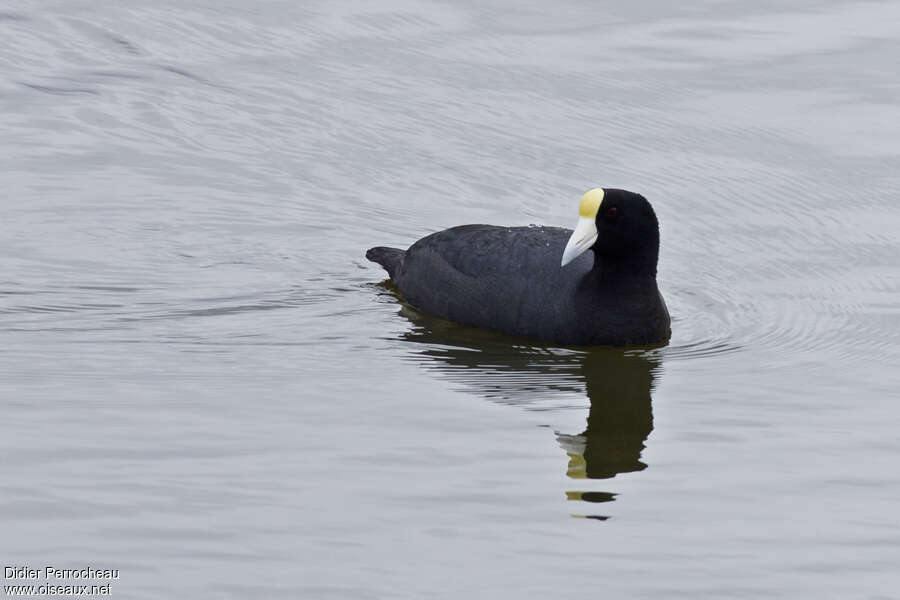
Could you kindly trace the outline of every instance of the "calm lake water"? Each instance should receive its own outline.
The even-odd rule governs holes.
[[[215,1],[6,1],[0,9],[0,559],[4,566],[118,568],[114,598],[547,598],[589,594],[617,598],[900,598],[900,98],[900,3],[875,1],[639,3],[498,3]],[[429,232],[463,223],[575,225],[579,195],[592,186],[625,187],[649,197],[661,221],[660,285],[673,316],[672,342],[663,348],[580,350],[538,346],[433,320],[402,305],[363,253],[372,245],[406,246]]]

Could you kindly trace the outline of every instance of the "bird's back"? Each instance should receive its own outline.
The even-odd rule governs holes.
[[[571,230],[549,227],[500,227],[485,225],[464,225],[439,232],[419,240],[408,250],[394,280],[408,302],[426,312],[459,323],[498,330],[511,334],[575,344],[589,343],[597,308],[603,297],[584,287],[594,261],[592,256],[583,256],[564,268],[560,268],[559,260]]]

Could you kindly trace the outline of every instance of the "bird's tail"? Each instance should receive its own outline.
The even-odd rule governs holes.
[[[396,248],[384,247],[375,247],[370,249],[366,253],[366,258],[371,261],[380,264],[388,273],[391,278],[393,278],[407,251]]]

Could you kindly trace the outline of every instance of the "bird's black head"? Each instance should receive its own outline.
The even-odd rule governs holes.
[[[657,218],[649,202],[641,195],[621,189],[604,189],[596,188],[587,192],[581,199],[579,222],[568,243],[562,257],[563,267],[590,248],[602,259],[606,267],[637,275],[656,276],[659,247],[659,230]]]

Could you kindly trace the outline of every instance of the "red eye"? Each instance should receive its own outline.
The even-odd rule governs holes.
[[[617,215],[617,207],[614,206],[609,208],[606,212],[606,216],[610,218],[615,218]]]

